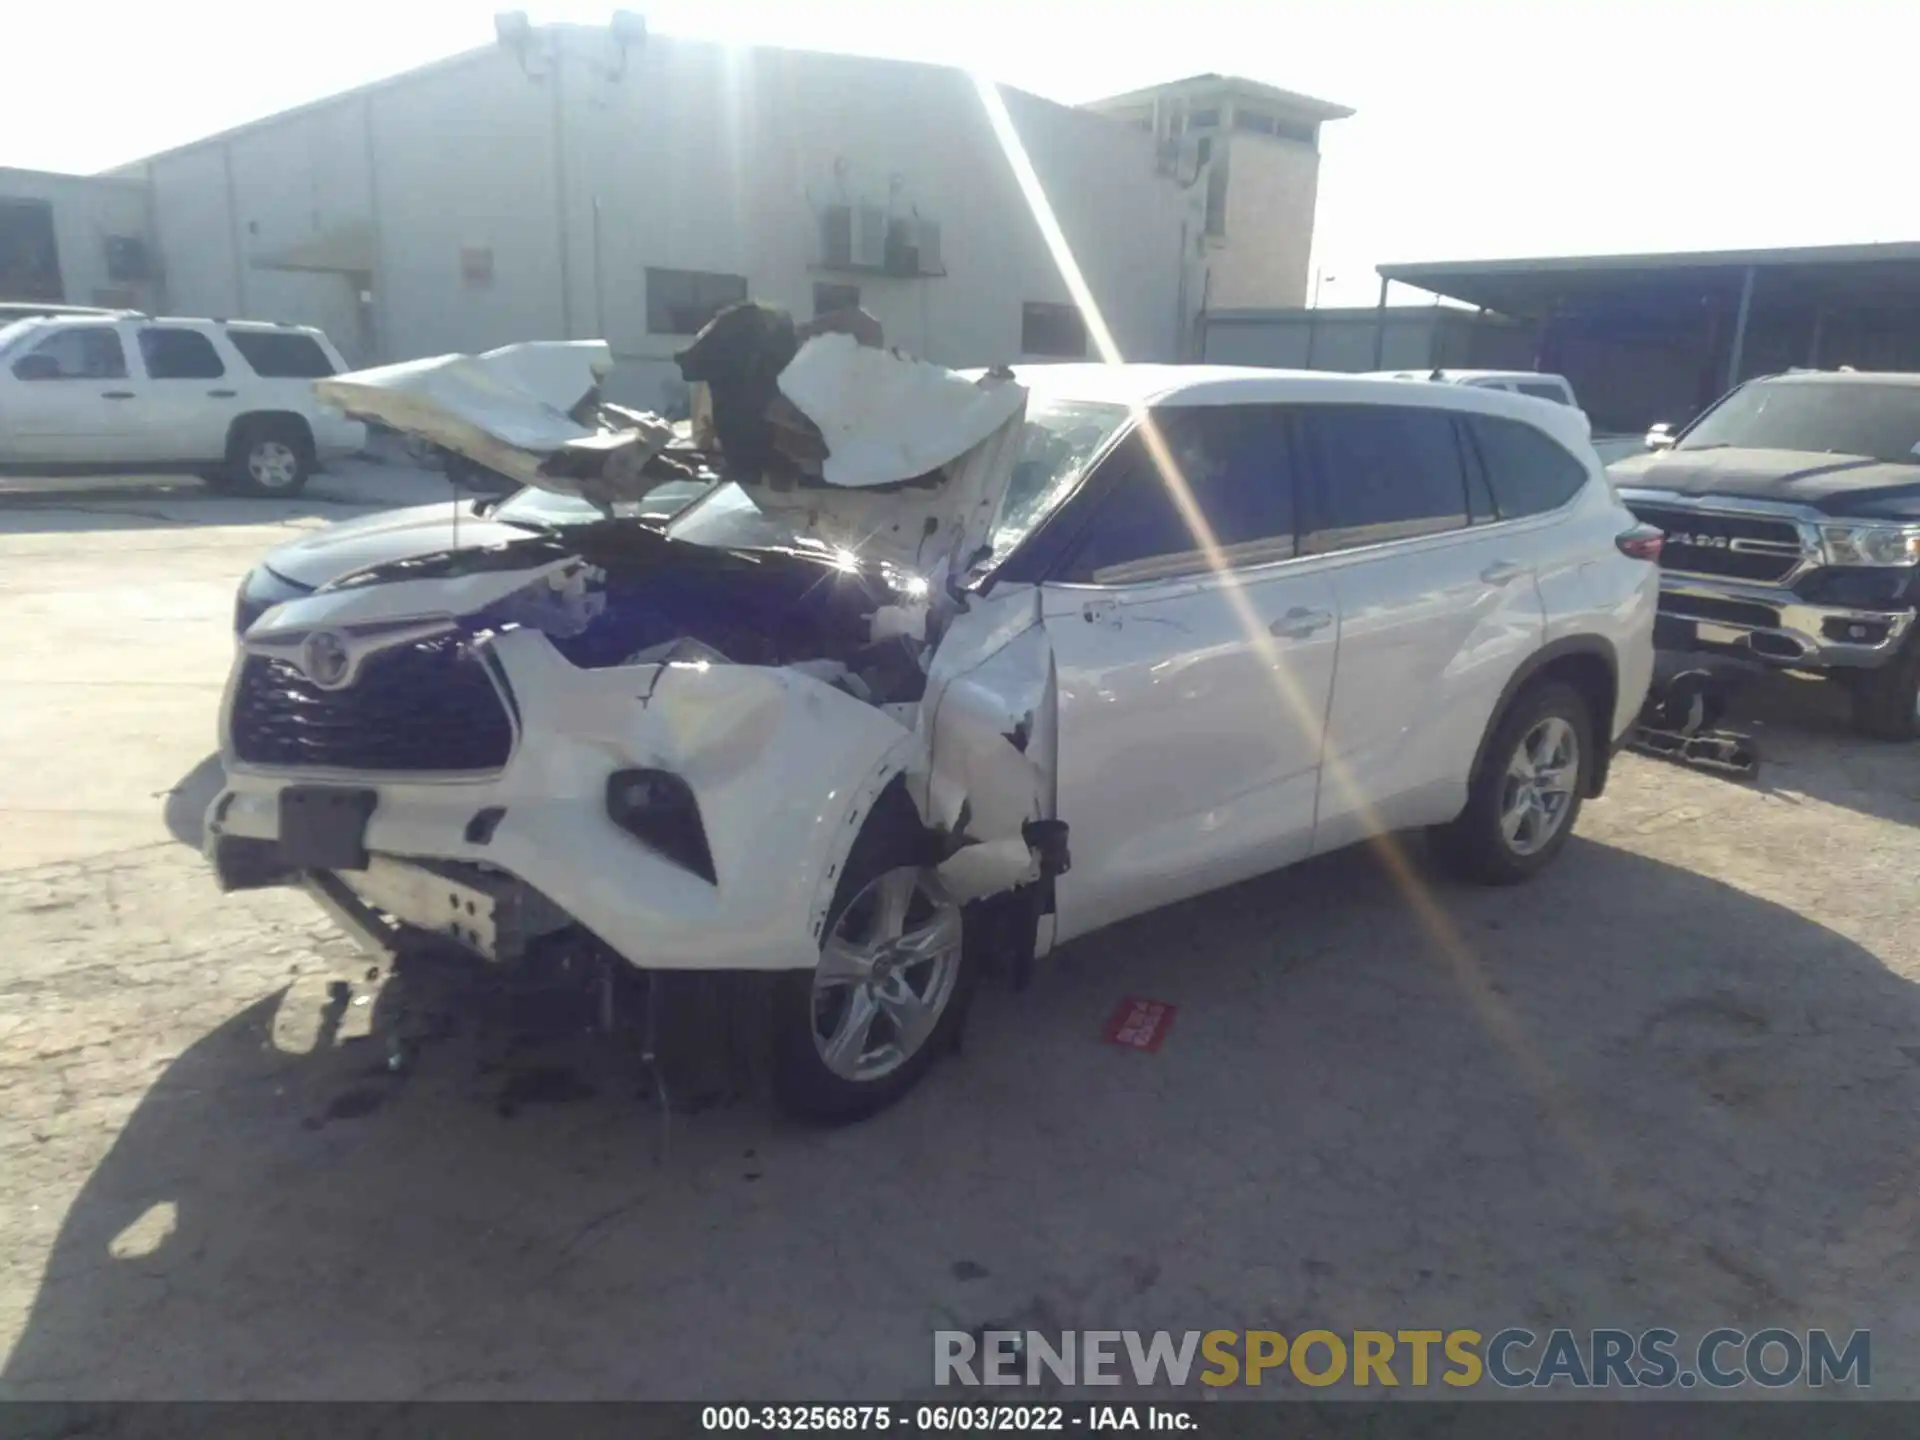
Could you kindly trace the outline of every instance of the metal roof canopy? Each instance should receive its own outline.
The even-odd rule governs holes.
[[[1380,265],[1376,269],[1383,282],[1399,282],[1516,318],[1537,320],[1588,314],[1678,317],[1702,308],[1739,308],[1745,290],[1774,303],[1790,297],[1796,305],[1920,309],[1920,241],[1779,249]]]

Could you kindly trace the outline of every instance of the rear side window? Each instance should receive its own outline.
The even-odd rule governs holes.
[[[226,336],[260,378],[322,378],[336,373],[324,350],[312,337],[297,332],[253,331],[229,328]]]
[[[1468,487],[1462,449],[1449,412],[1412,406],[1345,405],[1303,407],[1303,442],[1314,475],[1313,501],[1303,553],[1321,554],[1463,528],[1468,524]]]
[[[209,379],[223,377],[226,369],[209,339],[199,332],[181,328],[144,327],[139,331],[138,344],[149,377],[156,380],[173,379]]]
[[[1463,416],[1484,469],[1501,519],[1520,518],[1556,509],[1571,500],[1588,478],[1586,468],[1577,458],[1541,430],[1522,422],[1486,415]]]
[[[1571,398],[1562,387],[1548,382],[1517,382],[1515,387],[1521,394],[1558,403],[1571,404]]]
[[[1271,406],[1185,407],[1155,412],[1151,421],[1163,443],[1163,451],[1228,562],[1246,566],[1290,558],[1295,552],[1294,488],[1285,411]],[[1207,555],[1146,435],[1137,430],[1119,445],[1092,481],[1104,492],[1065,569],[1064,580],[1100,584],[1136,583],[1207,569]]]

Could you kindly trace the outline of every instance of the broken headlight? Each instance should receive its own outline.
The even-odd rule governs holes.
[[[234,626],[236,634],[243,635],[259,617],[274,606],[312,594],[311,587],[288,580],[263,565],[258,565],[244,577],[235,599]]]
[[[1920,525],[1897,523],[1853,523],[1849,524],[1823,524],[1820,528],[1828,563],[1838,566],[1898,567],[1920,564]]]
[[[712,884],[717,884],[715,868],[695,797],[684,780],[670,773],[651,769],[620,770],[609,776],[606,789],[606,810],[613,823],[653,851]]]

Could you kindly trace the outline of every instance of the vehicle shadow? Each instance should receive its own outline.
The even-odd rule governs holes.
[[[1023,992],[983,989],[961,1054],[904,1102],[864,1125],[829,1133],[774,1122],[755,1104],[661,1118],[626,1054],[577,1034],[493,1052],[481,1026],[456,1017],[398,1074],[346,1031],[357,1011],[346,988],[266,996],[206,1035],[157,1076],[68,1211],[3,1379],[14,1398],[926,1397],[935,1329],[1333,1329],[1668,1326],[1691,1338],[1714,1326],[1873,1328],[1876,1397],[1913,1394],[1913,1204],[1920,993],[1857,942],[1738,889],[1602,844],[1576,839],[1555,871],[1519,891],[1462,890],[1349,853],[1166,910],[1063,949]],[[1127,995],[1179,1007],[1163,1049],[1150,1055],[1101,1042],[1102,1022]],[[287,1053],[289,1023],[313,1029],[307,1054]]]
[[[1760,789],[1777,793],[1805,795],[1825,803],[1907,825],[1920,825],[1920,743],[1897,743],[1862,737],[1852,727],[1850,697],[1843,685],[1766,673],[1740,686],[1724,724],[1755,735],[1763,762],[1755,783]]]

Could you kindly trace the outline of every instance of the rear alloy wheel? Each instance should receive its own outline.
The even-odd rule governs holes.
[[[263,497],[291,497],[302,492],[315,466],[312,439],[299,425],[290,421],[263,420],[243,423],[232,437],[226,469],[216,487],[233,494]]]
[[[1484,884],[1512,884],[1530,877],[1548,864],[1569,839],[1588,787],[1593,754],[1591,713],[1583,696],[1565,683],[1547,682],[1524,692],[1499,721],[1470,786],[1468,803],[1457,820],[1431,832],[1436,854],[1452,869]]]
[[[870,1116],[904,1094],[953,1042],[966,1002],[969,969],[964,908],[943,892],[932,870],[909,866],[882,867],[871,858],[888,847],[866,844],[865,834],[849,859],[824,935],[817,967],[784,975],[776,1006],[775,1098],[788,1113],[814,1121],[841,1123]]]
[[[1558,716],[1547,716],[1530,730],[1510,758],[1502,789],[1500,821],[1503,838],[1516,855],[1528,856],[1539,852],[1560,833],[1573,805],[1581,767],[1579,739],[1570,722]]]

